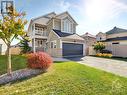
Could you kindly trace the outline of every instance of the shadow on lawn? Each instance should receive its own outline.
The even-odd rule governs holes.
[[[54,64],[61,63],[66,63],[68,61],[54,61]]]

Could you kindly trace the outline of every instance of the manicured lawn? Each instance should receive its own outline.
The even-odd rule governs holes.
[[[88,67],[74,62],[58,62],[54,64],[53,65],[51,68],[49,68],[48,72],[37,76],[29,79],[25,79],[21,81],[18,81],[10,85],[4,85],[0,87],[0,95],[127,95],[127,79],[125,78],[113,75],[114,74],[107,73],[103,71]]]
[[[26,68],[26,60],[24,56],[19,55],[17,56],[13,55],[12,58],[12,67],[13,71],[16,70],[24,68]],[[6,58],[7,60],[6,56],[0,55],[0,75],[7,72],[6,70],[7,66],[6,62],[7,64],[7,62]]]

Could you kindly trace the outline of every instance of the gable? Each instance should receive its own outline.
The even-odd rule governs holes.
[[[53,33],[53,29],[49,34],[47,41],[56,40],[60,37],[54,32]]]
[[[96,36],[96,37],[101,36],[106,36],[106,34],[101,32],[99,32]]]
[[[28,32],[30,28],[30,26],[34,23],[36,23],[46,25],[49,20],[53,17],[57,15],[56,14],[55,12],[50,12],[52,13],[49,13],[45,15],[40,16],[32,19],[31,20],[28,27]]]
[[[56,16],[56,18],[64,20],[64,19],[68,19],[73,22],[77,25],[79,25],[77,23],[68,12],[63,12],[65,13],[62,13]]]

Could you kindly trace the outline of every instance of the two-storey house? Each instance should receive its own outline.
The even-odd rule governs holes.
[[[78,35],[76,33],[76,26],[78,25],[77,23],[68,12],[60,13],[62,14],[57,14],[53,12],[33,19],[32,19],[29,25],[28,31],[28,35],[31,39],[30,47],[31,46],[33,50],[33,52],[42,51],[49,53],[51,56],[56,57],[66,57],[83,56],[85,54],[84,47],[85,49],[84,40],[84,39]]]

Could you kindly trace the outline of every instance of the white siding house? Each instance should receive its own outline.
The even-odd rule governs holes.
[[[84,47],[85,47],[84,43],[84,39],[76,34],[76,26],[78,25],[77,23],[71,16],[68,12],[64,12],[60,14],[57,14],[53,12],[33,19],[32,19],[29,25],[28,31],[28,35],[31,39],[30,47],[31,46],[33,50],[33,52],[42,51],[49,53],[52,56],[56,57],[73,56],[77,56],[82,55],[82,57],[85,53],[84,52]],[[69,49],[72,48],[71,50]]]

